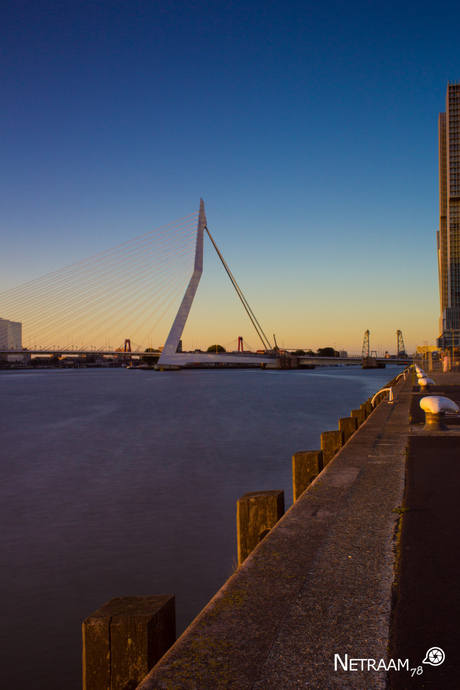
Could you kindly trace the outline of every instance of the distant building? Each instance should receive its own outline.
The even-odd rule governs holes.
[[[22,349],[22,324],[19,322],[14,322],[6,319],[0,318],[0,350]]]
[[[440,223],[437,235],[438,267],[441,317],[440,322],[440,336],[437,344],[442,347],[460,346],[460,82],[458,83],[448,83],[446,99],[446,112],[439,115],[439,177],[440,199]]]
[[[18,322],[14,322],[6,319],[0,318],[0,351],[9,350],[22,350],[22,323]],[[23,358],[19,355],[8,355],[7,357],[9,361],[19,360]]]
[[[439,351],[437,346],[428,345],[424,345],[422,346],[417,346],[416,349],[417,354],[423,354],[431,352],[431,353]]]

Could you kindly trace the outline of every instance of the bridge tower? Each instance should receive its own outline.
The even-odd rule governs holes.
[[[370,356],[370,349],[369,338],[370,334],[369,330],[366,330],[364,337],[362,351],[362,358],[364,359]]]
[[[199,284],[203,269],[203,237],[206,224],[206,217],[202,198],[200,204],[196,246],[195,253],[194,270],[181,304],[159,359],[159,365],[168,363],[168,359],[172,358],[178,350],[179,344],[186,321]]]
[[[405,359],[407,355],[405,349],[402,332],[399,330],[396,331],[397,341],[397,357]]]
[[[131,340],[129,339],[125,339],[124,344],[124,352],[125,354],[123,358],[123,362],[131,361],[131,356],[129,356],[125,353],[130,353],[132,352],[131,345]]]
[[[194,267],[192,275],[176,316],[157,364],[155,368],[161,369],[168,368],[177,369],[192,363],[214,363],[219,362],[232,364],[236,363],[241,364],[244,356],[244,363],[273,364],[276,356],[269,342],[230,270],[213,239],[207,226],[203,200],[201,198],[198,220]],[[182,333],[196,293],[203,269],[203,244],[204,232],[205,230],[220,259],[234,288],[263,344],[265,351],[265,355],[247,355],[241,350],[237,353],[183,353],[180,346]]]

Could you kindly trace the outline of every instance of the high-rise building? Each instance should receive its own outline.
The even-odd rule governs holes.
[[[6,319],[0,318],[0,350],[18,350],[22,349],[22,324],[19,322],[14,322]],[[8,361],[14,361],[23,358],[19,355],[7,355],[6,357]]]
[[[446,99],[446,112],[439,115],[439,176],[440,202],[440,225],[437,234],[438,266],[441,317],[440,322],[440,337],[437,344],[443,347],[460,346],[460,82],[456,83],[448,83]]]

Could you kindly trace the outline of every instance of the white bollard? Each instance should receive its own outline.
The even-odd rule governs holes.
[[[421,399],[419,404],[425,413],[425,425],[424,430],[431,431],[449,430],[445,423],[445,412],[458,412],[459,409],[455,402],[443,396],[429,396]]]

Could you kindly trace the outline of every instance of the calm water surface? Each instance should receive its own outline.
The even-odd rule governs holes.
[[[1,687],[19,690],[76,690],[81,688],[81,621],[113,596],[175,593],[178,633],[184,629],[231,574],[236,558],[236,500],[249,490],[284,489],[287,509],[292,503],[291,455],[297,451],[319,448],[321,431],[336,429],[339,417],[346,416],[393,377],[399,368],[370,371],[347,367],[292,372],[242,371],[197,371],[163,372],[98,369],[94,370],[0,371],[1,469],[1,534],[2,650]]]

